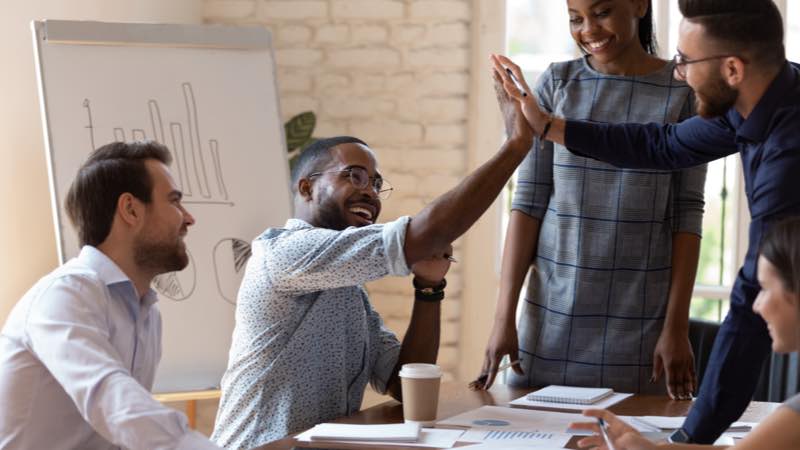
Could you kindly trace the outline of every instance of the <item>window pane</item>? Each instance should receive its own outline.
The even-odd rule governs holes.
[[[551,62],[567,60],[575,57],[577,50],[569,31],[569,23],[566,2],[555,2],[551,0],[507,0],[507,52],[526,72],[537,74],[545,70]]]
[[[787,1],[787,9],[785,19],[787,23],[786,32],[786,42],[787,58],[794,62],[800,62],[800,4],[797,0]]]
[[[693,297],[691,302],[690,313],[690,317],[707,320],[709,321],[720,322],[725,318],[729,309],[729,299],[713,299],[698,297]]]
[[[735,179],[738,175],[738,155],[735,155],[709,163],[705,188],[705,212],[703,218],[703,236],[701,242],[701,251],[696,279],[697,283],[707,285],[732,285],[738,267],[734,259],[736,246],[735,233],[737,214],[734,200],[737,187]]]

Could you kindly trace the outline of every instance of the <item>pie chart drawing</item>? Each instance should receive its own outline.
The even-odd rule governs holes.
[[[238,290],[244,275],[246,265],[252,253],[250,242],[236,238],[227,238],[219,241],[215,246],[213,252],[214,267],[217,286],[220,295],[227,302],[235,305],[237,297]]]
[[[155,277],[152,284],[154,289],[162,295],[173,301],[183,301],[188,299],[193,293],[196,287],[196,266],[191,252],[187,250],[189,261],[187,267],[180,271],[164,273]]]

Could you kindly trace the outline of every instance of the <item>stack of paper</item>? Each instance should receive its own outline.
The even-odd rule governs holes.
[[[327,426],[319,433],[319,425],[296,436],[295,439],[302,442],[335,442],[339,444],[354,444],[369,448],[376,446],[401,446],[443,448],[452,448],[464,431],[462,430],[424,428],[418,431],[418,439],[414,441],[387,440],[387,438],[397,438],[399,434],[393,429],[397,425],[363,425],[325,424],[323,425],[334,425],[333,433]],[[384,434],[378,430],[387,428],[391,431]]]
[[[668,431],[680,428],[685,420],[687,416],[629,416],[624,419],[636,428],[651,431]],[[754,422],[744,422],[741,421],[732,423],[727,432],[748,431],[758,424]]]
[[[420,424],[408,423],[377,425],[361,425],[330,423],[325,423],[314,426],[310,431],[309,438],[313,440],[383,441],[392,442],[415,442],[419,439],[420,429]]]

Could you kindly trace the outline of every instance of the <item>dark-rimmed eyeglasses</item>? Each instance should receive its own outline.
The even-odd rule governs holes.
[[[321,172],[316,172],[308,175],[308,179],[330,173],[348,173],[348,177],[352,185],[358,189],[364,189],[370,185],[380,199],[384,200],[390,197],[393,188],[389,182],[380,176],[370,177],[366,169],[357,166],[340,170]]]
[[[673,58],[673,62],[676,73],[682,78],[686,78],[686,66],[692,64],[713,60],[726,58],[731,57],[736,57],[741,59],[744,61],[742,58],[736,55],[728,54],[711,56],[692,60],[687,58],[680,53],[676,53]]]

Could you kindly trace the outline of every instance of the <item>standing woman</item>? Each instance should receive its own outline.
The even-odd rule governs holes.
[[[688,398],[697,385],[688,333],[688,312],[699,254],[706,166],[681,171],[629,170],[572,154],[561,145],[537,141],[520,168],[504,250],[499,298],[492,334],[487,347],[482,373],[488,374],[486,389],[492,384],[502,356],[521,361],[509,378],[512,386],[537,387],[550,384],[609,387],[621,392],[663,393],[665,385],[672,398]],[[688,86],[672,77],[674,65],[657,57],[653,33],[651,0],[567,0],[572,37],[585,55],[579,59],[551,64],[537,84],[536,97],[546,110],[561,117],[602,122],[678,122],[693,115],[693,97]],[[515,317],[520,289],[530,266],[533,265],[517,331]]]

